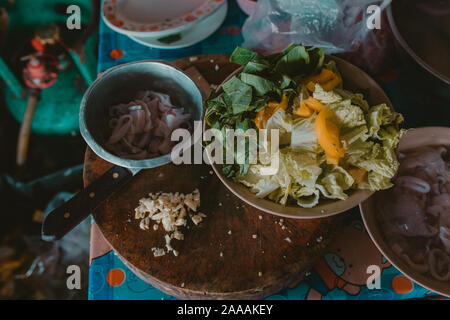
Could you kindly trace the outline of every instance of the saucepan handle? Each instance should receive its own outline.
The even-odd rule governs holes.
[[[114,166],[102,176],[80,192],[67,202],[49,213],[44,219],[42,227],[42,239],[46,241],[54,241],[60,239],[90,215],[95,208],[109,197],[112,193],[125,184],[131,179],[133,175],[129,170],[119,166]]]

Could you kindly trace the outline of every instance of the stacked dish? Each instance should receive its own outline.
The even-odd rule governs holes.
[[[102,17],[104,21],[109,27],[115,31],[128,36],[132,39],[144,45],[151,47],[169,49],[173,49],[185,47],[192,45],[205,39],[220,27],[226,16],[228,7],[226,0],[194,0],[184,1],[168,0],[163,2],[156,0],[149,0],[144,2],[135,0],[104,0],[102,10]]]
[[[256,5],[256,1],[254,0],[237,0],[237,2],[240,7],[247,15],[251,15]]]

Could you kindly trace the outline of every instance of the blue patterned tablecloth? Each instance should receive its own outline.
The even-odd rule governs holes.
[[[443,298],[409,280],[387,262],[371,241],[363,225],[358,208],[346,213],[346,222],[342,231],[313,270],[309,273],[304,281],[266,299],[401,299],[422,298],[439,299]],[[101,22],[98,64],[98,71],[100,72],[119,64],[142,59],[154,59],[171,60],[201,54],[231,53],[236,46],[242,43],[241,29],[246,17],[234,0],[230,0],[227,18],[221,27],[209,38],[191,47],[174,50],[151,49],[135,42],[126,36],[116,33]],[[111,250],[92,259],[89,275],[89,299],[175,299],[144,282],[131,272]],[[412,102],[399,94],[404,86],[399,85],[403,80],[394,72],[378,79],[400,112],[406,112]],[[379,289],[369,289],[366,284],[368,265],[377,265],[382,270]],[[409,125],[416,125],[420,118],[417,114],[417,119],[412,116]],[[364,262],[359,252],[369,253],[364,255]],[[92,241],[91,245],[98,245],[98,241]]]
[[[99,55],[98,60],[98,71],[101,72],[116,65],[133,61],[147,59],[175,60],[185,57],[194,56],[200,54],[216,54],[231,53],[236,46],[240,45],[243,41],[241,33],[242,26],[247,16],[238,7],[234,0],[229,2],[228,13],[226,19],[220,28],[214,33],[206,39],[190,47],[179,49],[163,49],[149,48],[134,41],[128,37],[120,34],[112,30],[102,21],[100,25]],[[118,56],[122,58],[117,59],[111,58]]]

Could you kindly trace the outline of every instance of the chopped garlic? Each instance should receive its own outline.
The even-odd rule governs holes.
[[[151,221],[157,222],[153,226],[153,230],[157,231],[160,223],[166,232],[165,239],[167,252],[171,251],[176,257],[180,253],[171,246],[171,239],[184,240],[184,234],[177,229],[187,225],[187,219],[188,213],[194,225],[197,225],[207,216],[200,212],[196,213],[200,205],[200,193],[197,188],[191,193],[186,195],[178,192],[174,193],[165,193],[161,192],[155,193],[150,193],[149,197],[140,199],[138,207],[135,208],[135,219],[141,219],[139,226],[144,230],[149,230]],[[165,255],[165,249],[153,247],[152,250],[155,257]]]
[[[166,255],[165,254],[165,253],[164,249],[160,248],[152,247],[154,248],[151,248],[152,253],[153,251],[154,257],[158,257]]]

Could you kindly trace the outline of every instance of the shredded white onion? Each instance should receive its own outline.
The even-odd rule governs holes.
[[[120,157],[136,160],[148,159],[167,154],[171,151],[174,145],[170,138],[173,131],[178,128],[183,127],[190,130],[192,129],[191,120],[191,115],[184,113],[183,108],[174,107],[168,95],[151,91],[143,91],[138,93],[135,100],[127,104],[120,104],[113,106],[109,109],[110,118],[108,122],[112,132],[105,146],[110,151]]]

